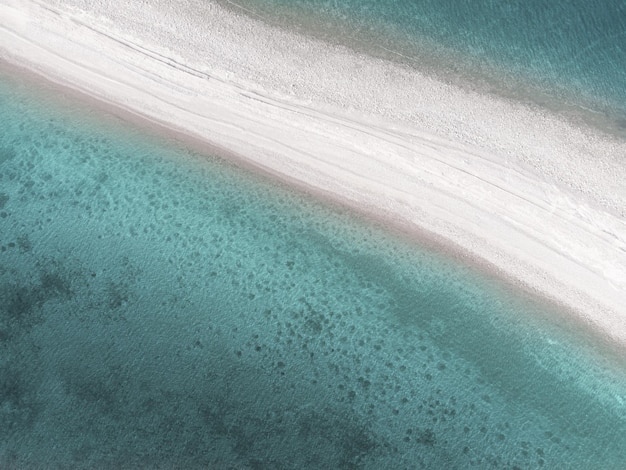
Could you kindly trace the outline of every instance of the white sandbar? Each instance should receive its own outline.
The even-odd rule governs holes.
[[[175,0],[142,2],[81,0],[0,0],[0,59],[24,67],[51,80],[242,156],[251,164],[375,215],[427,233],[486,263],[535,292],[572,309],[574,316],[618,343],[626,346],[626,142],[503,98],[464,91],[404,67],[272,27],[201,0]]]

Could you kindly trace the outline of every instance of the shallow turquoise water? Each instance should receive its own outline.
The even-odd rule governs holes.
[[[331,210],[218,161],[148,140],[122,124],[105,124],[83,111],[60,110],[40,93],[4,81],[0,91],[0,468],[533,468],[619,468],[626,460],[626,385],[623,374],[608,369],[573,337],[540,319],[542,312],[463,266],[396,239],[337,210]]]
[[[477,71],[482,70],[511,93],[523,95],[541,90],[553,98],[541,98],[541,104],[551,101],[552,106],[560,107],[558,102],[583,106],[609,115],[621,129],[626,129],[626,0],[589,1],[519,0],[234,0],[230,0],[261,13],[269,19],[281,17],[294,24],[306,24],[305,17],[317,18],[308,26],[321,31],[328,26],[341,41],[351,38],[355,41],[382,45],[416,59],[417,68],[441,68],[444,75],[459,74],[471,82],[478,78]],[[527,91],[520,89],[525,83],[533,86]],[[488,90],[494,89],[492,83],[481,85]]]

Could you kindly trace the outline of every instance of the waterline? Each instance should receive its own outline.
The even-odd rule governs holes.
[[[214,465],[336,468],[510,466],[615,466],[624,460],[624,381],[581,353],[581,346],[554,328],[540,329],[522,303],[466,268],[287,191],[270,186],[215,159],[154,144],[122,127],[105,130],[94,121],[37,104],[41,97],[4,85],[0,96],[3,132],[1,139],[0,297],[2,306],[2,419],[0,461],[10,466],[120,467],[170,465],[197,467]]]

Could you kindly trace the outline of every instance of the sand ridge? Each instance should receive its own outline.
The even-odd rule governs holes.
[[[404,67],[296,35],[230,12],[215,4],[195,1],[137,3],[127,2],[1,0],[0,5],[0,58],[27,68],[44,77],[240,155],[258,167],[372,214],[423,230],[484,261],[533,290],[573,309],[581,320],[622,344],[626,343],[626,184],[626,142],[517,103],[462,90]]]

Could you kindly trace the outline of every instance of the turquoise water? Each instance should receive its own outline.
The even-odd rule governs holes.
[[[493,79],[508,92],[522,96],[542,91],[541,104],[580,106],[608,115],[621,129],[626,129],[626,0],[612,0],[593,2],[582,0],[559,1],[549,0],[239,0],[233,1],[260,13],[268,19],[281,18],[290,23],[306,25],[305,17],[317,18],[307,26],[313,30],[326,30],[327,39],[336,36],[341,41],[354,41],[381,45],[415,59],[415,64],[419,69],[436,68],[445,76],[463,76],[470,81],[477,81],[479,75],[492,83],[482,84],[488,90],[494,89]],[[532,87],[524,91],[524,84]]]
[[[626,460],[626,385],[623,373],[608,367],[575,337],[542,320],[540,308],[512,295],[465,267],[393,237],[340,211],[325,207],[222,162],[143,137],[123,123],[105,122],[83,110],[61,109],[42,94],[6,80],[0,84],[0,468],[448,468],[620,468]]]

